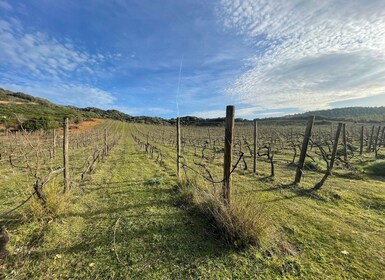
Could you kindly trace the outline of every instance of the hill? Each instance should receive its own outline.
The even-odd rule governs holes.
[[[72,106],[64,106],[55,104],[45,99],[36,97],[31,95],[19,92],[14,92],[0,88],[0,125],[7,128],[17,128],[22,122],[24,127],[29,129],[40,128],[46,129],[49,128],[57,127],[64,117],[68,117],[73,122],[79,122],[94,118],[105,118],[129,122],[147,123],[156,124],[169,124],[166,120],[159,118],[145,117],[147,116],[134,117],[121,112],[117,110],[104,110],[92,107],[84,108],[80,108]]]
[[[64,117],[68,117],[72,122],[79,122],[94,118],[105,118],[128,122],[169,125],[175,124],[176,118],[166,119],[157,117],[141,116],[132,116],[116,110],[104,110],[94,107],[80,108],[72,106],[64,106],[55,104],[45,99],[19,92],[14,92],[0,88],[0,125],[9,128],[17,128],[22,123],[26,126],[30,126],[38,128],[46,128],[57,127]],[[291,125],[295,122],[299,124],[304,122],[308,116],[315,115],[318,122],[342,121],[361,122],[385,122],[385,107],[348,107],[325,110],[311,111],[305,113],[288,115],[281,117],[257,119],[258,121],[266,124],[270,124]],[[180,118],[183,125],[207,126],[222,126],[225,122],[225,118],[201,118],[193,116],[185,116]],[[252,121],[241,118],[237,118],[235,122],[247,124]]]
[[[311,111],[301,114],[291,115],[284,117],[290,119],[296,119],[314,115],[319,119],[326,120],[336,120],[358,122],[385,122],[385,106],[379,107],[354,107],[338,108],[325,110]]]

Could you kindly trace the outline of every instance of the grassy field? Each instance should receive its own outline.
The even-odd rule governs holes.
[[[321,190],[316,192],[309,191],[322,175],[318,172],[306,172],[303,182],[297,186],[292,185],[295,169],[283,161],[276,161],[276,177],[270,178],[270,165],[262,160],[258,165],[259,175],[253,175],[248,171],[239,170],[234,176],[232,195],[234,203],[252,202],[247,206],[259,208],[263,205],[264,219],[269,220],[268,236],[261,247],[241,247],[223,242],[219,232],[214,228],[210,218],[202,214],[193,204],[181,202],[181,194],[176,191],[175,152],[171,146],[161,146],[165,159],[161,165],[136,145],[131,136],[131,131],[136,133],[136,126],[121,123],[117,126],[122,133],[120,142],[87,179],[83,184],[84,192],[79,188],[75,188],[66,196],[59,195],[61,180],[52,183],[47,191],[56,207],[55,214],[37,218],[28,214],[36,210],[36,202],[32,201],[1,221],[6,227],[10,237],[8,248],[11,254],[0,264],[0,278],[9,279],[274,279],[384,279],[385,225],[385,178],[362,173],[354,174],[342,168],[338,169]],[[19,184],[28,184],[28,180],[5,179],[5,171],[1,171],[2,181],[1,210],[9,208],[9,201],[23,194],[16,190]],[[194,188],[207,189],[220,188],[191,173],[188,178],[194,182]],[[209,167],[216,179],[221,175],[221,157]],[[185,149],[185,157],[191,163],[193,156]],[[152,131],[154,127],[140,126],[143,131]]]

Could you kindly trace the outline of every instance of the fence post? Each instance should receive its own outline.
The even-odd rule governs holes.
[[[358,154],[362,155],[363,151],[364,134],[364,126],[361,126],[360,141],[360,153]]]
[[[385,140],[385,126],[383,126],[381,134],[380,143],[379,145],[380,147],[384,145],[385,143],[384,144]]]
[[[375,138],[373,150],[376,151],[377,149],[379,138],[380,136],[381,126],[379,126],[376,134],[376,138]]]
[[[295,179],[294,183],[296,184],[300,183],[302,175],[304,165],[307,151],[308,144],[310,140],[312,128],[314,123],[315,117],[316,116],[312,116],[310,117],[309,117],[305,133],[301,150],[301,152],[297,168]]]
[[[342,129],[343,150],[344,160],[346,164],[347,161],[347,147],[346,130],[346,124],[344,123],[343,122]]]
[[[337,129],[335,136],[334,142],[333,144],[333,148],[330,163],[330,173],[334,165],[335,158],[337,151],[339,139],[340,134],[342,126],[342,123],[339,123]]]
[[[254,150],[253,157],[253,171],[255,175],[257,171],[257,146],[258,136],[257,125],[257,121],[258,120],[254,119],[254,131],[253,138],[254,136],[253,149]]]
[[[234,106],[230,105],[226,107],[226,123],[224,145],[224,158],[223,191],[223,199],[226,206],[230,206],[231,177],[231,173],[233,153],[233,141],[234,119],[234,115],[235,113]]]
[[[63,135],[63,153],[64,173],[64,186],[63,193],[66,193],[69,187],[69,179],[70,181],[69,174],[69,156],[68,152],[69,146],[69,128],[68,117],[64,118]]]
[[[177,178],[180,179],[180,148],[181,144],[180,133],[180,119],[181,118],[177,117],[176,125],[177,133]]]
[[[368,150],[370,152],[372,151],[373,137],[375,127],[373,124],[372,128],[369,141]]]

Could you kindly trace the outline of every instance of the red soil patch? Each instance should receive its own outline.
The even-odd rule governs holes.
[[[93,127],[102,123],[105,122],[105,119],[91,119],[82,122],[78,124],[70,124],[69,130],[70,128],[71,133],[79,133],[92,129]]]

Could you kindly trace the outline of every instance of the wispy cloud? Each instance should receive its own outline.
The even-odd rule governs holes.
[[[68,83],[64,84],[58,84],[50,85],[37,83],[33,85],[5,84],[0,82],[0,87],[2,87],[14,91],[22,91],[37,96],[46,98],[53,102],[65,105],[70,105],[82,107],[97,107],[105,109],[111,108],[116,99],[111,93],[89,85],[75,84]]]
[[[0,19],[0,70],[0,86],[11,90],[24,92],[45,98],[60,104],[82,106],[80,107],[93,106],[103,108],[112,108],[116,99],[112,93],[101,89],[89,82],[102,72],[103,61],[118,58],[119,55],[96,53],[90,53],[83,47],[78,47],[69,39],[60,40],[47,34],[31,28],[25,28],[21,21],[16,17],[9,16]],[[9,9],[13,7],[6,2],[0,0],[0,7]]]
[[[0,11],[1,9],[6,10],[12,10],[12,6],[7,2],[3,0],[0,0]]]
[[[85,72],[92,73],[98,69],[98,65],[107,59],[111,58],[111,55],[95,54],[90,54],[85,51],[76,48],[74,43],[69,40],[61,41],[58,40],[38,31],[32,32],[26,31],[18,19],[12,18],[0,19],[0,26],[0,57],[1,65],[15,71],[19,70],[24,73],[27,68],[29,77],[44,79],[51,78],[56,79],[69,76],[77,72]]]
[[[271,110],[265,110],[260,107],[248,107],[244,108],[235,108],[235,117],[237,118],[241,118],[252,119],[258,117],[256,118],[272,117],[284,115],[287,111]],[[204,118],[210,118],[225,117],[226,113],[226,111],[224,107],[223,110],[216,110],[200,111],[192,113],[191,115]]]
[[[250,58],[247,71],[236,79],[235,83],[226,90],[241,103],[253,104],[267,108],[280,108],[295,107],[303,109],[325,108],[333,102],[375,95],[385,92],[385,13],[385,6],[383,0],[362,1],[358,0],[352,1],[333,0],[321,1],[294,0],[290,1],[282,0],[273,1],[253,0],[238,1],[222,0],[218,12],[226,28],[245,37],[248,43],[255,47],[255,56]]]

